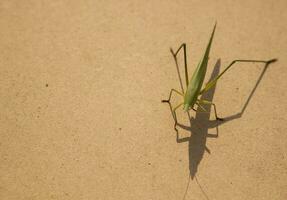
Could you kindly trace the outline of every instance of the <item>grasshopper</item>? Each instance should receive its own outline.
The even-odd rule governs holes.
[[[183,111],[187,112],[192,109],[192,110],[197,111],[194,107],[196,105],[200,108],[205,111],[203,105],[206,104],[213,106],[216,119],[217,120],[223,121],[223,118],[218,117],[216,109],[216,105],[212,102],[204,100],[199,100],[199,96],[203,94],[213,87],[214,87],[216,83],[222,76],[226,72],[236,63],[243,62],[264,63],[267,65],[273,62],[277,61],[277,59],[273,59],[265,61],[266,60],[244,60],[240,59],[234,60],[216,77],[212,80],[206,84],[204,88],[202,88],[203,82],[206,74],[208,63],[209,55],[214,35],[216,27],[216,22],[214,27],[207,46],[203,56],[189,81],[187,66],[186,45],[184,42],[175,53],[172,48],[170,50],[175,60],[177,65],[177,55],[179,51],[183,48],[184,54],[185,77],[186,83],[186,91],[184,91],[182,87],[182,93],[175,89],[171,89],[168,100],[162,100],[163,103],[169,103],[173,93],[175,93],[183,97],[183,102],[173,108],[172,106],[172,112],[175,123],[174,128],[177,132],[177,124],[176,111],[179,107],[183,105]]]

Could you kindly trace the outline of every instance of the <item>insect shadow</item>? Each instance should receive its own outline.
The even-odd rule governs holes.
[[[232,120],[240,118],[243,114],[247,107],[254,94],[266,71],[270,63],[266,63],[262,71],[246,101],[241,111],[231,116],[225,117],[223,121],[214,120],[210,120],[211,105],[205,105],[204,108],[207,111],[203,113],[198,109],[195,114],[195,117],[191,117],[190,112],[187,113],[190,124],[190,127],[180,123],[177,124],[177,126],[183,129],[190,131],[191,135],[188,137],[180,138],[178,131],[176,133],[176,139],[177,143],[188,142],[189,146],[188,150],[189,152],[189,166],[190,176],[193,180],[198,170],[198,167],[202,159],[205,152],[211,153],[210,149],[206,146],[206,142],[207,138],[217,138],[219,134],[218,127],[222,124]],[[216,84],[215,86],[201,96],[201,100],[206,100],[212,102],[216,88]],[[210,78],[208,82],[214,79],[218,75],[220,71],[221,61],[222,60],[218,59],[215,65],[212,73]],[[182,81],[179,70],[177,65],[177,71],[181,86],[182,85]],[[212,134],[207,131],[212,128],[215,128],[216,132]],[[170,109],[172,113],[172,108],[169,102]]]

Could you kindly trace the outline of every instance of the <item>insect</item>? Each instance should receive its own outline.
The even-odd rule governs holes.
[[[205,112],[203,105],[208,104],[213,106],[216,119],[222,121],[225,119],[217,117],[216,105],[212,102],[205,100],[200,100],[199,97],[210,89],[215,86],[216,83],[228,69],[236,63],[241,62],[251,62],[264,63],[267,65],[271,63],[276,61],[278,59],[273,59],[265,61],[266,60],[245,60],[237,59],[239,60],[234,60],[216,77],[212,80],[206,84],[204,88],[202,88],[203,82],[206,74],[208,63],[209,55],[214,35],[216,27],[216,22],[214,27],[204,54],[196,68],[189,82],[187,67],[186,45],[184,42],[175,53],[172,48],[170,50],[177,64],[177,55],[179,51],[183,48],[184,54],[185,77],[186,83],[186,91],[184,91],[182,87],[182,93],[175,89],[171,89],[168,100],[162,100],[163,103],[169,103],[173,93],[175,93],[183,97],[183,102],[176,106],[172,108],[172,112],[175,123],[173,128],[177,131],[177,125],[176,110],[183,105],[183,110],[187,112],[192,109],[192,110],[197,111],[194,107],[196,105]]]

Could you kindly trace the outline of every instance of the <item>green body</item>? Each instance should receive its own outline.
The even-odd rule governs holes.
[[[172,48],[170,49],[175,61],[178,72],[179,73],[177,58],[177,54],[182,48],[184,52],[185,80],[186,78],[186,91],[184,91],[180,75],[179,76],[182,92],[175,89],[171,89],[170,94],[168,100],[162,100],[163,103],[169,103],[172,111],[173,117],[175,121],[174,128],[177,131],[176,127],[178,123],[177,124],[176,110],[183,105],[186,112],[192,109],[196,111],[194,107],[195,103],[201,109],[205,111],[203,105],[208,105],[213,106],[216,119],[221,121],[224,119],[217,116],[216,107],[214,103],[209,101],[198,97],[203,94],[215,86],[217,82],[235,63],[242,62],[246,63],[250,62],[255,63],[265,63],[264,73],[266,69],[269,64],[277,61],[277,59],[266,60],[242,59],[238,59],[234,60],[218,75],[207,83],[205,87],[202,88],[203,82],[206,74],[209,56],[211,46],[215,31],[216,27],[216,23],[203,56],[200,61],[191,78],[189,83],[187,66],[186,51],[186,44],[184,43],[179,47],[177,51],[174,52]],[[175,93],[183,97],[184,97],[184,101],[174,107],[171,106],[170,101],[173,93]],[[242,115],[250,98],[253,94],[254,90],[253,90],[246,103],[241,113],[239,113],[240,117]],[[263,73],[260,77],[258,80],[261,80]],[[257,87],[258,83],[257,81],[256,88]]]
[[[203,57],[199,63],[188,84],[187,89],[184,96],[184,110],[187,111],[193,107],[197,100],[201,90],[204,79],[206,74],[209,56],[209,54],[213,38],[216,27],[216,23],[213,30],[213,31],[208,44],[205,52],[203,56]]]

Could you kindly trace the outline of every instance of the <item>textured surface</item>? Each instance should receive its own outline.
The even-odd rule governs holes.
[[[246,1],[128,1],[52,1],[44,0],[24,1],[2,0],[0,6],[0,199],[18,200],[45,199],[70,199],[81,200],[94,199],[117,200],[137,199],[172,200],[176,199],[213,200],[229,199],[238,200],[287,199],[287,170],[286,101],[287,25],[286,0]],[[217,104],[218,114],[223,117],[235,115],[234,119],[221,124],[208,121],[209,115],[194,115],[196,123],[192,123],[192,134],[185,130],[190,126],[184,114],[178,114],[183,125],[179,130],[180,138],[177,143],[173,126],[173,121],[168,105],[159,102],[167,97],[171,87],[180,89],[173,59],[169,51],[170,47],[176,48],[183,42],[188,43],[188,66],[191,73],[203,53],[216,20],[218,24],[210,56],[207,81],[219,57],[221,70],[232,60],[238,58],[267,59],[277,57],[279,61],[269,66],[252,96],[251,94],[264,67],[260,64],[239,64],[227,73],[208,96]],[[236,118],[236,114],[246,105],[246,109],[241,117]],[[188,181],[190,170],[194,179]],[[219,137],[215,138],[216,126]]]

